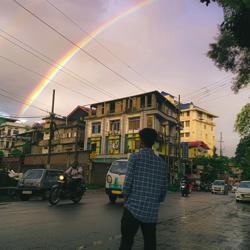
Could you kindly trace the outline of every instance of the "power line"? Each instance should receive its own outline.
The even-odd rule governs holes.
[[[94,56],[90,53],[82,48],[76,43],[60,32],[55,28],[49,24],[41,18],[34,13],[19,2],[17,0],[13,0],[13,1],[27,12],[52,30],[67,41],[76,47],[84,53],[110,71],[114,74],[139,90],[144,92],[144,89],[143,89],[139,87],[131,81],[126,78],[122,75],[111,68],[96,57]]]
[[[80,82],[85,86],[87,86],[96,90],[103,94],[108,96],[111,97],[115,97],[114,95],[107,91],[97,87],[95,84],[85,78],[83,82],[81,79],[78,79],[83,77],[81,77],[72,71],[64,67],[63,65],[59,64],[54,60],[40,52],[36,50],[30,46],[13,36],[8,33],[0,28],[0,31],[6,34],[12,38],[16,40],[20,43],[30,48],[37,53],[48,59],[50,61],[52,61],[52,63],[48,61],[37,55],[31,51],[14,42],[2,35],[0,35],[1,38],[6,40],[11,43],[15,46],[18,47],[28,53],[46,63],[53,66],[54,67],[68,75],[74,79]],[[66,71],[62,69],[66,69],[68,71]],[[69,71],[70,73],[66,72]]]
[[[217,87],[213,90],[210,91],[206,94],[198,98],[199,97],[195,98],[195,100],[196,98],[198,103],[199,101],[204,99],[205,98],[210,96],[214,94],[216,94],[220,91],[227,88],[229,83],[227,83],[229,82],[225,83]]]
[[[33,70],[26,67],[20,64],[19,64],[12,60],[8,58],[1,55],[0,54],[0,58],[1,58],[21,68],[29,72],[44,78],[46,79],[50,79],[49,78],[43,75],[38,72],[34,71]],[[68,87],[54,80],[49,80],[52,82],[53,82],[58,85],[70,91],[87,98],[95,101],[97,100],[93,98],[80,93],[81,92],[79,92]]]
[[[213,88],[224,82],[229,80],[230,79],[232,78],[230,77],[226,77],[213,83],[211,83],[201,88],[194,91],[190,92],[186,95],[184,95],[185,98],[183,99],[191,99],[195,97],[200,95],[205,94],[209,91],[210,91],[209,88],[213,86]]]
[[[16,102],[23,104],[27,106],[30,106],[41,111],[46,112],[44,113],[49,113],[49,111],[43,109],[36,106],[32,104],[29,104],[25,102],[19,100],[13,97],[7,96],[1,93],[0,92],[0,96],[4,97]],[[2,89],[0,89],[1,90],[4,92],[7,92]]]
[[[16,119],[32,119],[45,118],[45,116],[21,116],[11,115],[5,116],[0,114],[0,118],[8,118],[6,119],[10,118],[11,120],[11,118]]]
[[[87,34],[87,36],[94,40],[96,43],[104,49],[111,55],[128,68],[139,76],[144,80],[152,85],[154,85],[139,72],[126,62],[118,56],[111,51],[110,49],[97,39],[93,36],[85,29],[80,25],[72,18],[56,6],[55,4],[48,0],[46,0],[48,4],[58,11],[60,13],[68,20],[73,24],[80,30],[86,34]]]

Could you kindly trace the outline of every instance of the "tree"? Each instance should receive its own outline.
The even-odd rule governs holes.
[[[238,165],[239,165],[243,172],[242,173],[242,179],[245,180],[249,180],[250,178],[250,136],[241,139],[236,149],[235,156],[235,160]]]
[[[2,151],[0,151],[0,158],[3,158],[4,156],[4,152]]]
[[[229,164],[231,160],[229,158],[225,157],[196,157],[198,158],[194,158],[193,161],[194,165],[201,165],[204,167],[203,172],[201,178],[201,182],[206,183],[212,182],[216,179],[220,178],[224,178],[224,174],[229,172]]]
[[[18,157],[22,156],[23,155],[22,151],[21,151],[17,149],[13,149],[11,153],[11,156]]]
[[[239,133],[241,137],[250,137],[250,103],[248,103],[242,108],[240,113],[238,113],[235,124],[235,130]]]
[[[219,29],[219,34],[216,39],[215,43],[210,44],[210,49],[207,54],[215,63],[218,68],[228,71],[232,72],[235,76],[232,88],[236,94],[241,88],[245,87],[249,84],[250,78],[250,34],[249,30],[250,24],[250,0],[199,0],[207,5],[208,5],[212,2],[216,2],[223,8],[224,14],[224,21],[220,24]]]

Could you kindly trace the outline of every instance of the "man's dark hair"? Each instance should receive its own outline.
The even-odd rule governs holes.
[[[143,143],[146,147],[152,147],[155,142],[157,138],[157,133],[154,129],[150,128],[145,128],[141,130],[140,129],[139,136],[140,134],[140,138]]]

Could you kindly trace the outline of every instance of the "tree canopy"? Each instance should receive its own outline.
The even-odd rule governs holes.
[[[199,0],[203,3],[207,3],[205,4],[208,5],[212,2],[216,2],[223,8],[224,14],[224,21],[220,24],[219,29],[219,33],[216,39],[216,42],[210,44],[210,49],[207,54],[215,63],[218,68],[228,71],[232,72],[235,76],[232,88],[236,93],[242,88],[246,87],[249,83],[250,79],[250,34],[249,30],[250,24],[250,0]]]
[[[250,178],[250,137],[246,137],[241,139],[237,147],[235,154],[235,160],[242,170],[242,179],[245,180],[249,180]]]
[[[235,124],[235,129],[241,136],[242,137],[250,137],[250,103],[248,103],[242,108],[240,113],[237,116]]]

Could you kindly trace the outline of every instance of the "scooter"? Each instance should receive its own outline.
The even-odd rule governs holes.
[[[182,181],[180,187],[181,194],[183,197],[187,197],[189,195],[190,191],[189,185],[187,181]]]
[[[70,199],[75,203],[79,203],[82,198],[82,197],[86,191],[86,187],[84,183],[80,183],[75,187],[74,188],[69,185],[70,181],[70,177],[69,177],[66,175],[60,175],[58,178],[58,183],[52,187],[49,197],[49,202],[51,205],[55,205],[59,203],[60,200],[66,199]]]

